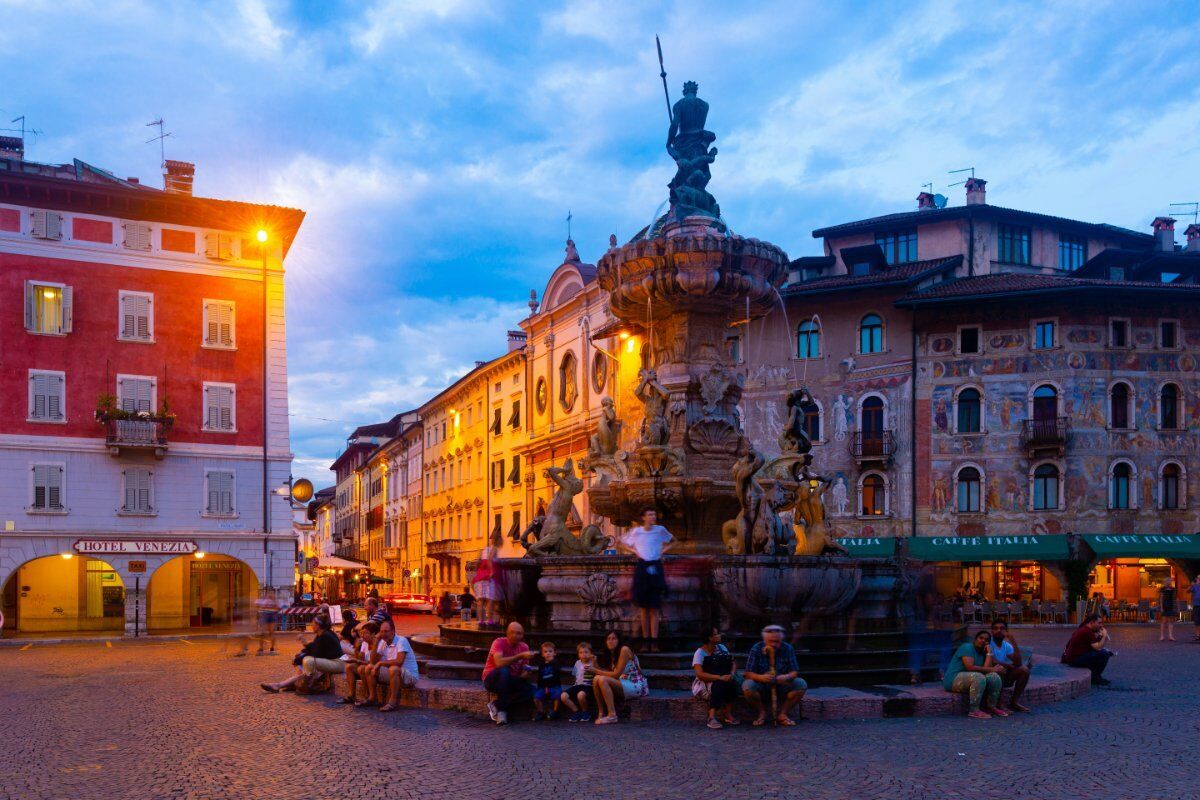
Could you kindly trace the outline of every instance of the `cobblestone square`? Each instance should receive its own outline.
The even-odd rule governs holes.
[[[0,648],[0,671],[9,678],[0,705],[4,721],[0,794],[6,800],[142,800],[162,798],[406,798],[585,797],[598,799],[732,797],[884,798],[891,800],[946,798],[1194,798],[1200,722],[1194,690],[1200,646],[1189,642],[1191,627],[1179,626],[1180,643],[1161,645],[1150,627],[1114,627],[1118,655],[1108,669],[1114,685],[1077,700],[1039,707],[1033,715],[983,722],[958,717],[803,723],[790,730],[730,729],[715,731],[684,723],[642,722],[600,728],[559,722],[493,727],[486,719],[455,712],[405,709],[390,715],[334,705],[332,696],[265,695],[257,683],[288,675],[292,643],[284,638],[280,657],[234,659],[230,640],[89,643]],[[1041,658],[1056,658],[1068,629],[1017,630]]]

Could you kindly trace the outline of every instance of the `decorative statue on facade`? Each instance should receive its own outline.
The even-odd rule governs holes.
[[[669,425],[666,418],[666,405],[669,394],[659,381],[654,369],[644,368],[639,371],[639,382],[634,391],[636,397],[642,402],[644,410],[640,433],[640,445],[655,447],[667,445],[670,434]]]
[[[705,190],[711,177],[710,167],[717,154],[717,148],[709,146],[715,141],[715,134],[704,129],[709,108],[708,104],[697,97],[698,85],[689,80],[683,86],[683,97],[674,104],[666,146],[667,152],[676,161],[677,171],[669,185],[671,205],[678,219],[697,214],[720,218],[720,209],[713,196]]]
[[[583,480],[575,474],[573,461],[568,458],[562,467],[549,467],[544,474],[558,487],[545,513],[536,542],[527,545],[524,535],[521,543],[526,546],[526,555],[534,557],[546,556],[591,555],[599,553],[609,545],[609,539],[595,524],[584,527],[579,536],[572,534],[568,526],[568,521],[573,510],[573,498],[583,491]]]

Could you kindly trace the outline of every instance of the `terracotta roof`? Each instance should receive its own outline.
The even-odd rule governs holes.
[[[1014,295],[1115,290],[1126,292],[1185,292],[1191,294],[1200,293],[1200,285],[1139,281],[1119,281],[1040,274],[1002,273],[967,277],[938,284],[905,295],[895,302],[899,306],[964,300],[995,298]]]
[[[790,285],[783,289],[782,293],[787,296],[835,291],[854,288],[872,288],[891,285],[914,283],[928,276],[956,268],[962,264],[963,256],[960,254],[943,258],[919,261],[888,267],[880,271],[867,275],[855,275],[845,274],[829,276]]]

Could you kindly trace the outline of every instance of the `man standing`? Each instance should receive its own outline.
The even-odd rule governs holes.
[[[533,656],[524,640],[524,628],[515,621],[507,626],[506,636],[495,639],[490,647],[482,674],[483,685],[487,691],[495,696],[494,700],[488,702],[487,707],[490,716],[497,725],[508,725],[508,710],[511,705],[532,694],[532,687],[524,676],[528,660]]]
[[[1030,678],[1030,659],[1024,655],[1014,637],[1009,632],[1007,623],[997,619],[991,626],[992,639],[990,645],[992,658],[1003,671],[999,673],[1004,687],[1012,686],[1013,690],[1008,706],[1012,711],[1029,713],[1030,709],[1018,702]]]
[[[1062,655],[1061,661],[1069,666],[1089,669],[1092,674],[1092,685],[1106,686],[1112,683],[1101,676],[1113,653],[1104,647],[1109,637],[1097,614],[1086,615],[1084,620],[1071,636]]]
[[[389,688],[386,703],[379,708],[382,713],[398,710],[401,687],[415,687],[419,679],[417,660],[410,644],[406,638],[397,634],[389,617],[380,626],[376,648],[377,660],[364,671],[368,698],[374,698],[376,685],[383,684]]]
[[[777,726],[791,726],[795,724],[789,716],[791,709],[802,701],[808,685],[799,675],[798,664],[793,646],[783,641],[784,629],[778,625],[768,625],[762,629],[762,641],[755,644],[750,650],[743,675],[743,695],[756,714],[753,726],[763,726],[767,718],[767,704],[770,704]],[[782,695],[782,707],[776,707]]]
[[[472,610],[475,602],[475,598],[471,591],[469,584],[459,596],[461,612],[461,618],[462,622],[470,622],[472,619]]]
[[[648,508],[642,512],[642,524],[627,531],[620,539],[620,544],[638,557],[633,579],[633,603],[637,610],[636,636],[648,639],[646,649],[650,652],[658,652],[658,633],[662,604],[667,588],[662,558],[664,552],[673,540],[672,534],[657,523],[657,510]]]

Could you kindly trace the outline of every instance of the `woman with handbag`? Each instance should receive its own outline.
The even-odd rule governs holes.
[[[707,727],[718,730],[726,725],[739,725],[732,712],[733,703],[740,689],[732,654],[722,643],[722,635],[718,628],[710,628],[703,645],[695,652],[692,664],[696,676],[692,687],[693,695],[700,699],[707,700],[709,705]]]
[[[499,592],[496,582],[496,568],[495,561],[502,538],[497,534],[492,537],[488,546],[483,549],[472,582],[475,597],[480,603],[479,628],[500,628],[497,604]]]

